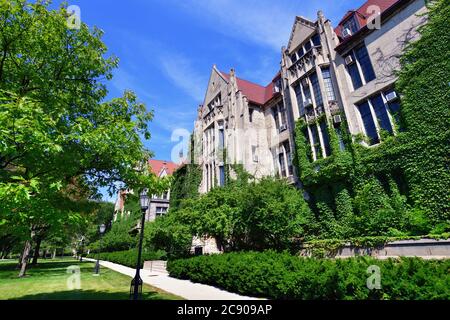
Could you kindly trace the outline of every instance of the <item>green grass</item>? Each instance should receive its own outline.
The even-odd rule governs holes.
[[[26,278],[18,278],[18,270],[15,269],[17,262],[14,260],[4,261],[0,261],[0,300],[124,300],[129,299],[129,291],[131,278],[101,266],[100,276],[93,276],[94,263],[88,262],[81,262],[71,259],[56,259],[54,260],[41,260],[37,266],[28,268]],[[181,298],[173,295],[151,286],[143,284],[143,298],[146,300],[180,300]],[[69,289],[67,282],[71,274],[67,273],[68,266],[76,266],[80,267],[80,289]]]

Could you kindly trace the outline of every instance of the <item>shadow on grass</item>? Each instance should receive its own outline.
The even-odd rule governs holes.
[[[31,295],[23,296],[19,298],[12,300],[128,300],[129,296],[128,292],[108,292],[89,290],[73,290],[71,291],[66,291],[47,293],[43,293]],[[144,292],[142,295],[144,300],[161,300],[161,296],[155,292]]]
[[[57,276],[65,273],[68,267],[75,265],[79,266],[82,272],[88,269],[93,269],[93,263],[84,261],[80,262],[76,260],[68,260],[65,261],[40,260],[38,264],[36,265],[29,264],[27,268],[27,276],[35,276],[33,277],[45,276],[49,277],[53,276]],[[19,271],[17,267],[18,265],[16,261],[13,261],[9,263],[4,263],[0,264],[0,279],[16,278]]]

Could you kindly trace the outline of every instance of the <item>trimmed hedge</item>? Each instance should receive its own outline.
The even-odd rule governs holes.
[[[196,257],[169,261],[168,270],[171,276],[182,279],[189,279],[195,282],[216,286],[229,291],[251,296],[277,299],[326,300],[359,300],[372,299],[379,300],[383,299],[402,300],[431,300],[450,299],[450,260],[438,261],[409,258],[382,260],[365,257],[342,259],[326,259],[304,258],[291,255],[287,253],[278,253],[271,251],[264,252],[246,252]],[[381,273],[381,290],[368,290],[367,285],[368,279],[371,275],[367,269],[373,265],[380,267]]]
[[[138,253],[137,249],[130,249],[132,250],[124,251],[108,252],[100,253],[99,256],[100,260],[108,261],[130,267],[135,268],[136,266]],[[154,252],[150,251],[143,251],[142,253],[141,266],[142,269],[144,261],[159,260],[166,260],[166,253],[163,251],[158,251]],[[88,257],[93,259],[97,259],[97,253],[93,253],[88,255]]]

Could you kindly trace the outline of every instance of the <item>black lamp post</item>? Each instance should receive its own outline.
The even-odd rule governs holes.
[[[80,242],[80,260],[78,261],[82,262],[84,247],[84,236],[82,236]]]
[[[102,223],[99,227],[100,237],[100,245],[97,254],[97,259],[94,271],[94,275],[99,275],[100,271],[99,257],[100,255],[102,240],[103,233],[105,232],[106,228],[107,227],[103,224]]]
[[[140,203],[142,214],[140,228],[140,234],[138,252],[138,258],[136,268],[136,273],[134,278],[131,282],[130,293],[130,300],[139,300],[142,294],[142,280],[140,276],[141,257],[142,253],[142,248],[144,228],[146,212],[148,209],[150,200],[147,193],[147,189],[144,189],[140,194]]]

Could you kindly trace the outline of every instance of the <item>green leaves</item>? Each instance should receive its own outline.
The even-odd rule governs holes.
[[[171,276],[182,279],[189,279],[196,282],[217,286],[226,290],[244,295],[274,299],[319,300],[364,300],[368,299],[417,300],[450,299],[450,279],[447,274],[450,267],[450,260],[430,261],[412,258],[381,260],[365,257],[341,259],[324,259],[306,258],[270,251],[264,252],[244,252],[205,256],[177,260],[168,262],[168,270]],[[368,268],[374,265],[379,266],[381,270],[381,290],[371,290],[367,289]]]
[[[20,0],[0,0],[0,202],[0,219],[12,226],[26,226],[29,238],[30,230],[47,230],[46,235],[64,232],[74,235],[85,232],[87,216],[96,212],[95,203],[88,200],[97,196],[99,187],[110,187],[113,193],[116,182],[120,182],[125,188],[134,189],[148,188],[151,194],[167,190],[170,179],[160,181],[146,169],[138,170],[151,154],[144,147],[141,136],[150,137],[148,123],[154,117],[130,90],[121,96],[106,102],[107,93],[105,79],[111,80],[113,69],[118,66],[118,59],[107,55],[107,48],[101,39],[103,32],[96,28],[91,29],[83,23],[78,31],[67,29],[65,7],[50,11],[48,1],[29,2]]]
[[[184,200],[179,210],[170,210],[168,222],[173,222],[187,227],[191,235],[214,237],[224,245],[226,250],[239,250],[248,248],[259,249],[273,248],[278,249],[285,249],[289,247],[295,237],[301,237],[305,235],[313,218],[312,214],[301,194],[298,190],[284,181],[271,178],[265,178],[258,182],[249,183],[241,181],[236,183],[232,182],[225,187],[214,189],[197,199]]]

